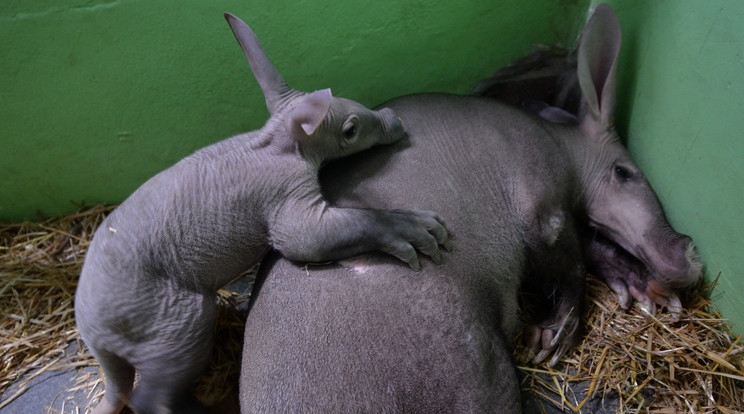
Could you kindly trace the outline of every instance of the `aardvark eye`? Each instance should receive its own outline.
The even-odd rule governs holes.
[[[343,132],[345,138],[348,139],[349,139],[353,138],[356,134],[356,129],[353,125],[349,127]]]
[[[625,181],[629,180],[632,176],[632,174],[629,170],[624,167],[617,165],[616,165],[614,170],[616,175],[620,180]]]

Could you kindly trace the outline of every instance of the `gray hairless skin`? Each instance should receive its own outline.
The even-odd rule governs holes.
[[[553,281],[553,313],[531,328],[533,342],[542,358],[563,353],[576,339],[584,289],[584,270],[579,219],[600,230],[604,238],[621,247],[663,280],[675,281],[668,286],[686,286],[699,279],[700,267],[688,238],[672,231],[651,188],[621,145],[612,125],[616,64],[620,40],[619,25],[610,7],[601,5],[587,25],[580,44],[578,75],[588,109],[578,125],[556,124],[509,105],[482,97],[433,94],[402,97],[387,103],[404,121],[410,139],[337,162],[320,172],[328,200],[350,207],[406,205],[431,208],[445,214],[458,243],[445,264],[414,275],[400,265],[381,255],[365,255],[306,271],[274,255],[262,266],[247,319],[240,389],[242,412],[520,412],[520,390],[511,352],[511,340],[520,328],[517,300],[520,283]]]
[[[442,262],[439,244],[449,248],[448,233],[441,217],[430,211],[354,209],[330,207],[321,196],[317,175],[321,162],[365,150],[374,145],[393,143],[406,136],[400,120],[391,109],[372,111],[352,101],[332,97],[328,89],[307,94],[289,88],[271,64],[248,25],[228,13],[226,18],[239,42],[264,93],[271,117],[261,130],[238,135],[200,150],[144,183],[105,220],[95,234],[83,266],[75,302],[76,319],[82,337],[101,366],[106,380],[106,394],[94,413],[117,413],[126,403],[138,413],[191,412],[204,410],[187,393],[188,387],[204,368],[210,356],[216,305],[216,290],[259,262],[271,246],[290,259],[311,262],[328,261],[375,250],[391,254],[417,270],[421,267],[415,248],[430,256],[437,264]],[[138,385],[132,392],[135,371],[140,374]]]
[[[523,58],[516,60],[498,71],[490,78],[482,82],[474,89],[473,94],[495,98],[507,103],[522,107],[552,122],[564,124],[578,124],[589,108],[586,101],[581,99],[582,93],[576,68],[579,53],[555,49],[535,52]],[[644,253],[637,250],[629,252],[622,246],[612,242],[602,229],[583,219],[580,224],[583,250],[588,271],[601,278],[616,292],[621,306],[627,310],[635,299],[646,312],[653,314],[657,304],[668,308],[675,315],[682,305],[677,292],[692,285],[690,276],[700,273],[699,263],[688,272],[675,272],[646,266],[642,258]],[[672,230],[661,212],[657,213],[658,227],[665,230],[656,231],[656,240],[651,240],[661,249],[681,251],[674,245],[685,244],[686,237]],[[627,171],[635,181],[642,181],[642,177]],[[606,6],[599,6],[608,15],[613,12]],[[684,253],[694,259],[694,254],[691,250]],[[618,25],[613,17],[607,24]],[[619,44],[619,26],[617,39]]]

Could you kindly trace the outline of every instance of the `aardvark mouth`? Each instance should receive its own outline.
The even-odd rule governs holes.
[[[586,265],[589,272],[602,279],[618,294],[618,300],[625,310],[632,304],[633,299],[637,300],[643,309],[650,313],[654,312],[655,304],[666,306],[674,313],[678,314],[681,309],[681,305],[678,293],[695,285],[699,280],[702,273],[702,267],[694,248],[688,237],[680,235],[676,240],[680,240],[672,252],[676,254],[676,260],[660,260],[667,257],[657,252],[639,248],[634,250],[640,251],[637,255],[630,252],[618,243],[603,234],[596,226],[588,225],[585,229],[583,240]],[[675,258],[673,253],[670,257]]]
[[[646,277],[647,281],[656,280],[658,289],[667,290],[683,289],[695,285],[702,275],[702,265],[691,238],[687,236],[676,232],[668,226],[659,226],[647,232],[638,241],[632,241],[596,222],[590,221],[587,225],[594,238],[601,237],[600,242],[612,245],[617,251],[617,255],[620,261],[639,262],[630,266],[637,269],[642,263],[642,272]],[[584,243],[593,243],[590,239]]]

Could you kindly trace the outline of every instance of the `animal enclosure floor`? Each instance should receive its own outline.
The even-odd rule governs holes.
[[[598,280],[589,278],[584,340],[553,369],[524,360],[518,346],[517,351],[526,413],[597,412],[651,413],[708,412],[737,413],[744,407],[744,347],[715,309],[709,298],[716,295],[712,284],[701,285],[686,303],[687,307],[676,323],[664,312],[646,316],[637,306],[627,311],[620,309],[612,292]],[[0,329],[0,413],[84,413],[100,395],[103,389],[97,365],[80,340],[74,321],[73,301],[77,280],[86,250],[95,229],[113,206],[95,206],[67,216],[50,218],[34,223],[0,224],[0,303],[3,313]],[[238,412],[237,391],[244,319],[242,310],[247,301],[252,279],[243,278],[226,290],[220,290],[216,346],[211,367],[196,387],[197,395],[217,412]]]

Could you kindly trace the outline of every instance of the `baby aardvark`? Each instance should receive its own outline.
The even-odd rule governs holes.
[[[321,162],[361,151],[374,145],[392,143],[406,136],[401,122],[392,110],[370,111],[354,101],[333,97],[328,89],[307,94],[289,88],[264,53],[254,33],[244,22],[227,12],[227,20],[241,46],[263,92],[271,115],[263,129],[238,135],[202,149],[148,180],[108,216],[94,235],[81,273],[75,304],[77,323],[82,337],[101,366],[106,380],[106,392],[94,413],[117,413],[127,404],[138,413],[185,412],[204,410],[188,393],[188,387],[203,370],[210,356],[216,307],[215,291],[258,262],[273,247],[290,259],[312,262],[333,260],[375,250],[387,252],[419,270],[420,264],[415,248],[430,256],[436,264],[442,261],[439,245],[450,248],[445,222],[434,212],[401,210],[388,211],[331,207],[323,200],[316,175]],[[140,373],[138,385],[132,392],[135,371]]]

